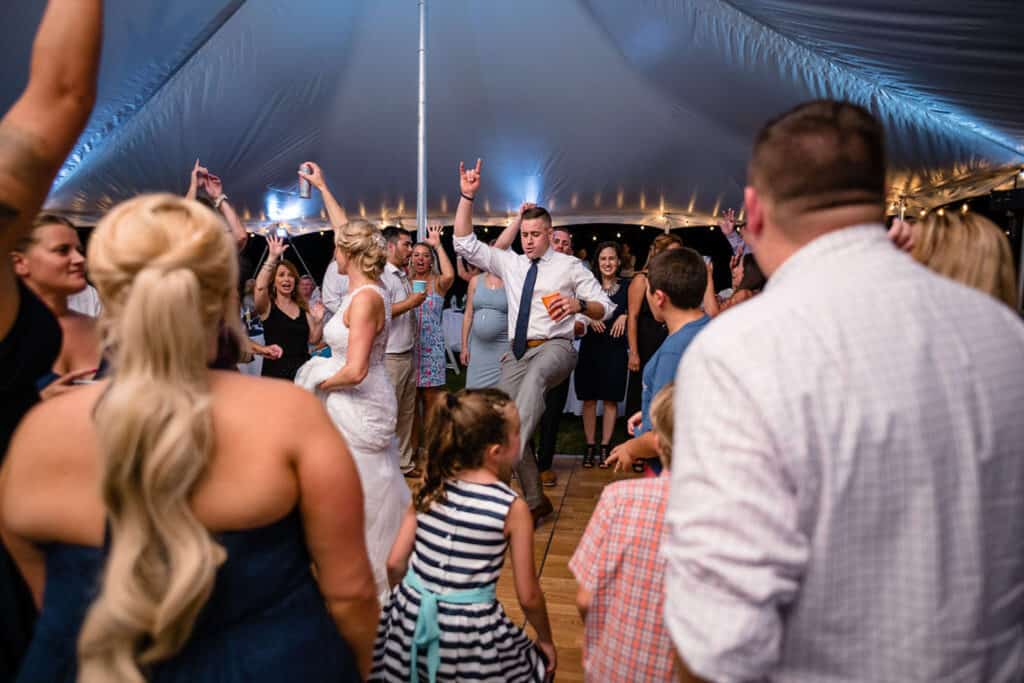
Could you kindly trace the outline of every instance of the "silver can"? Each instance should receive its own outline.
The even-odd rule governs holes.
[[[311,197],[311,185],[308,180],[300,176],[299,183],[299,194],[300,198],[307,199]],[[308,174],[312,172],[311,166],[307,164],[302,164],[299,168],[299,172]]]

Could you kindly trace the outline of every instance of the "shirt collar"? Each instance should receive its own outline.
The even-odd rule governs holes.
[[[548,250],[541,256],[539,260],[546,263],[552,260],[554,254],[559,253],[554,250],[550,244]]]
[[[406,276],[404,269],[401,269],[394,265],[390,262],[386,262],[386,268],[387,272],[397,275],[401,278],[405,278]]]
[[[882,243],[888,243],[888,238],[882,223],[867,223],[849,226],[831,231],[814,239],[799,249],[783,262],[769,278],[765,288],[778,287],[780,283],[797,278],[800,273],[813,269],[813,264],[826,259],[832,259],[846,252],[860,250]]]

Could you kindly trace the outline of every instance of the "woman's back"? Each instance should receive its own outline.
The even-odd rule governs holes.
[[[302,439],[321,434],[337,437],[315,398],[297,388],[228,372],[210,373],[211,414],[214,439],[211,458],[190,496],[192,512],[227,554],[184,648],[152,669],[153,680],[280,680],[287,677],[358,680],[354,658],[324,606],[324,599],[310,571],[311,559],[306,540],[319,544],[323,540],[310,527],[310,500],[305,499],[303,479],[314,477]],[[95,598],[106,556],[104,541],[106,511],[98,494],[103,467],[91,413],[107,383],[101,383],[52,400],[29,415],[16,438],[5,494],[4,520],[8,528],[40,550],[45,562],[45,597],[34,641],[19,680],[74,680],[78,636],[87,610]],[[42,591],[43,573],[25,561],[20,563],[37,595]],[[253,405],[275,408],[252,414]],[[312,649],[323,654],[316,658],[302,656]],[[31,553],[16,553],[24,560]]]

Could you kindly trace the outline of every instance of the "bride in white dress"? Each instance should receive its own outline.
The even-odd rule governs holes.
[[[331,348],[331,358],[314,357],[299,369],[294,382],[320,396],[333,421],[346,440],[356,463],[363,488],[367,546],[378,593],[385,594],[388,589],[386,561],[405,512],[410,503],[410,493],[401,472],[395,432],[397,409],[395,392],[383,362],[390,324],[390,304],[379,281],[386,259],[386,246],[379,230],[367,221],[353,220],[335,230],[335,258],[340,272],[349,276],[349,290],[335,314],[323,329],[323,338]]]

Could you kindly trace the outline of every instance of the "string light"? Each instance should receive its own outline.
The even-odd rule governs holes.
[[[942,217],[944,214],[945,213],[943,208],[939,208],[937,212],[938,216]]]
[[[968,204],[966,203],[964,203],[961,208],[962,213],[967,213],[969,209]]]

